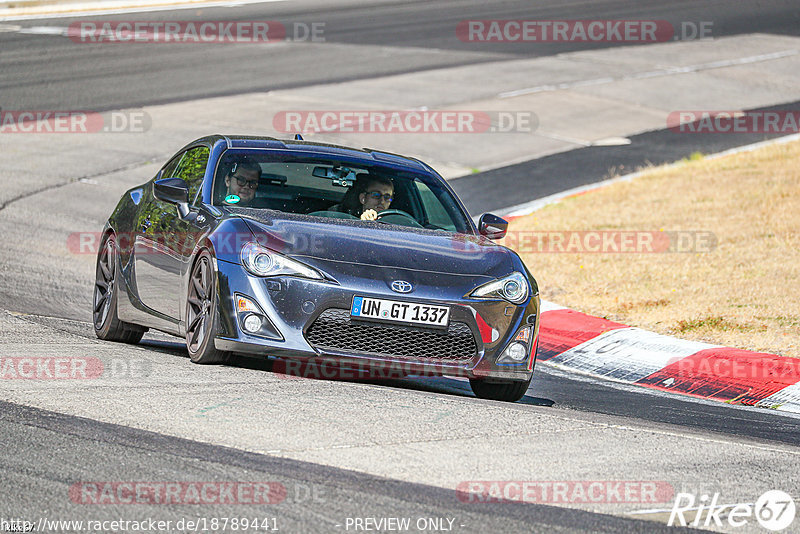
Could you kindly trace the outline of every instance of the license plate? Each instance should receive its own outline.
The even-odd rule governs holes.
[[[450,308],[449,307],[362,297],[357,296],[353,299],[350,317],[360,319],[371,319],[396,323],[409,323],[422,326],[446,328],[448,324]]]

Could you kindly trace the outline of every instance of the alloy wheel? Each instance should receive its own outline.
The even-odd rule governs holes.
[[[98,259],[96,270],[96,279],[94,288],[93,315],[94,324],[96,329],[101,329],[107,319],[112,299],[114,288],[114,281],[116,261],[116,250],[114,238],[110,238],[106,241],[105,246]]]
[[[203,256],[197,261],[192,272],[188,298],[188,307],[186,337],[187,346],[192,353],[199,351],[208,333],[209,327],[213,320],[211,316],[213,292],[213,283],[212,270],[207,256]]]

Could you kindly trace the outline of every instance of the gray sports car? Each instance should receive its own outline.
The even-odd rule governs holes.
[[[214,135],[193,141],[171,158],[150,181],[126,192],[106,224],[97,260],[93,324],[100,339],[136,343],[149,328],[184,337],[192,362],[223,363],[232,352],[308,364],[333,361],[344,367],[394,367],[408,373],[468,377],[477,397],[516,402],[525,394],[532,376],[538,342],[539,304],[537,283],[516,253],[493,242],[506,234],[507,222],[488,213],[476,225],[450,187],[432,168],[415,159],[378,151],[274,138]]]

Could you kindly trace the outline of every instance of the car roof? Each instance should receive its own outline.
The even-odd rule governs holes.
[[[431,167],[417,159],[389,152],[366,148],[360,149],[327,143],[307,141],[300,139],[281,139],[265,136],[235,135],[226,135],[216,134],[198,139],[187,145],[184,149],[203,143],[214,145],[221,142],[225,143],[228,149],[263,149],[296,150],[336,156],[346,156],[366,160],[403,166],[435,173]]]

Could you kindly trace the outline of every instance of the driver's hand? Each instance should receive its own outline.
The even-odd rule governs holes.
[[[375,220],[377,217],[378,212],[376,210],[372,209],[366,209],[361,215],[361,220]]]

